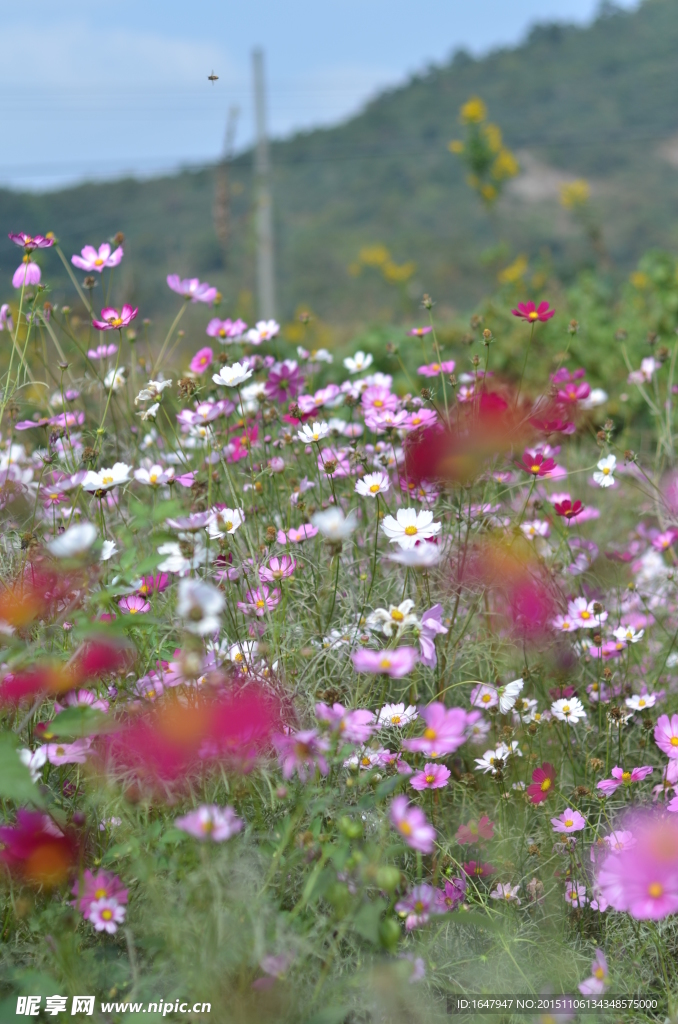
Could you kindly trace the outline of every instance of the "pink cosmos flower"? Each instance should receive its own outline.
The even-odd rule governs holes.
[[[527,787],[526,791],[532,804],[538,804],[546,800],[550,794],[555,778],[555,771],[551,763],[545,762],[542,766],[534,769],[532,775],[532,783]]]
[[[81,251],[81,256],[73,255],[71,259],[72,264],[84,271],[102,273],[104,268],[112,268],[119,265],[123,256],[123,249],[121,245],[112,252],[110,244],[104,243],[97,249],[90,245],[86,245]]]
[[[36,285],[40,284],[41,278],[41,272],[40,268],[36,263],[32,262],[26,257],[24,262],[19,265],[12,278],[12,286],[16,289],[26,286]]]
[[[417,372],[421,375],[428,377],[435,377],[442,373],[452,373],[455,368],[455,360],[449,360],[439,363],[435,363],[424,365],[419,367]]]
[[[90,738],[85,739],[79,739],[70,744],[58,743],[50,743],[46,745],[46,751],[47,761],[51,764],[55,765],[74,764],[82,764],[86,761],[92,742]]]
[[[59,701],[55,701],[55,711],[60,713],[65,707],[88,706],[106,712],[109,710],[109,701],[103,698],[99,698],[89,690],[85,689],[79,689],[76,691],[70,691],[62,697]]]
[[[563,833],[572,833],[584,829],[586,822],[585,817],[579,812],[570,808],[567,808],[559,817],[550,818],[554,832]]]
[[[460,845],[465,845],[476,844],[482,839],[492,839],[494,835],[494,823],[490,821],[487,816],[482,816],[478,822],[472,820],[465,824],[459,826],[455,838]]]
[[[597,876],[597,884],[603,897],[615,910],[628,912],[633,918],[659,920],[678,911],[678,820],[651,814],[647,814],[633,818],[633,831],[637,844],[610,855],[603,861]]]
[[[511,311],[513,315],[526,321],[534,324],[536,321],[545,322],[554,316],[555,310],[549,308],[549,303],[546,301],[542,301],[537,308],[532,300],[526,303],[519,303],[518,308]]]
[[[127,326],[138,315],[138,307],[133,309],[129,304],[125,304],[120,312],[113,308],[103,308],[101,313],[102,320],[93,320],[92,325],[97,329],[103,331],[114,329],[120,329]]]
[[[243,321],[239,319],[232,321],[228,318],[222,321],[218,318],[214,318],[209,321],[205,332],[208,336],[217,338],[223,344],[227,344],[237,339],[241,338],[247,329],[247,324]]]
[[[293,733],[275,735],[273,741],[277,751],[282,770],[283,778],[290,779],[296,770],[301,782],[305,782],[313,770],[319,770],[322,775],[328,775],[329,767],[324,755],[328,748],[328,740],[319,736],[317,730],[305,730]]]
[[[403,647],[392,650],[375,651],[364,648],[354,652],[351,657],[356,671],[390,675],[393,678],[400,678],[408,674],[414,667],[418,660],[418,655],[415,648],[407,647]]]
[[[497,689],[490,684],[481,684],[475,686],[471,693],[470,702],[474,707],[489,708],[497,706],[499,702],[499,697]]]
[[[88,350],[87,355],[90,360],[100,360],[105,359],[115,354],[118,350],[118,346],[114,344],[107,345],[103,344],[94,349]]]
[[[259,567],[259,577],[261,581],[268,583],[277,581],[281,579],[290,577],[294,572],[296,568],[296,560],[291,556],[286,554],[279,557],[275,556],[270,558],[267,565]]]
[[[142,576],[138,591],[139,594],[146,594],[150,595],[154,593],[159,593],[165,590],[169,585],[169,575],[166,573],[158,573],[155,575]]]
[[[277,606],[280,600],[281,594],[280,590],[276,589],[270,589],[265,583],[261,587],[245,591],[245,602],[238,602],[238,607],[247,614],[253,614],[259,617],[264,616],[267,610],[271,611]]]
[[[608,965],[603,950],[597,948],[595,958],[591,966],[591,976],[578,985],[580,993],[584,995],[599,995],[603,993],[609,983],[609,976]]]
[[[640,781],[653,772],[653,768],[648,766],[637,767],[629,771],[624,771],[621,767],[615,766],[611,770],[612,779],[606,779],[598,782],[597,787],[606,795],[610,795],[615,792],[618,787]]]
[[[0,331],[4,330],[5,326],[10,332],[14,330],[14,322],[11,313],[10,306],[6,303],[0,305]]]
[[[189,365],[191,372],[196,373],[202,373],[206,371],[213,362],[213,353],[212,349],[208,347],[204,347],[197,352],[192,359]]]
[[[406,796],[401,795],[394,798],[391,804],[390,811],[391,824],[401,835],[409,847],[425,854],[431,853],[434,849],[435,835],[435,829],[428,821],[425,814],[419,807],[410,804]]]
[[[442,625],[443,608],[441,604],[436,604],[422,614],[421,619],[421,626],[418,639],[421,654],[420,659],[423,664],[433,669],[437,663],[437,657],[435,645],[435,639],[437,635],[448,633],[448,628]]]
[[[366,388],[361,395],[361,402],[364,413],[367,414],[371,412],[382,413],[388,411],[395,412],[400,403],[398,396],[392,393],[389,388],[378,385]]]
[[[631,831],[625,830],[617,830],[612,832],[607,836],[603,837],[603,841],[609,851],[613,853],[628,849],[636,845],[637,841]]]
[[[575,405],[580,401],[586,400],[591,392],[590,386],[586,381],[579,384],[575,382],[568,382],[563,388],[558,391],[557,396],[558,401],[565,404]]]
[[[513,886],[509,884],[497,883],[496,889],[489,893],[490,898],[497,899],[502,899],[507,902],[514,902],[520,906],[521,901],[517,894],[519,890],[519,885]]]
[[[565,898],[570,905],[577,907],[581,907],[588,903],[588,899],[586,893],[586,886],[574,881],[568,881],[566,885]]]
[[[669,720],[669,715],[661,715],[658,720],[654,730],[654,738],[657,745],[670,759],[678,759],[678,714],[673,714]]]
[[[178,275],[174,274],[167,276],[167,283],[171,290],[194,303],[199,302],[209,303],[213,302],[217,294],[217,289],[206,283],[201,283],[198,278],[190,279],[180,279]]]
[[[436,902],[438,909],[446,912],[454,910],[463,900],[465,895],[467,884],[466,879],[458,877],[445,880],[444,890],[437,890],[436,897]]]
[[[134,595],[130,595],[123,598],[118,601],[118,606],[124,614],[136,615],[137,614],[144,614],[150,611],[151,607],[150,603],[140,596]]]
[[[496,869],[491,864],[473,860],[468,862],[464,862],[462,866],[464,871],[469,877],[480,878],[487,877],[495,873]]]
[[[103,899],[93,902],[90,907],[89,919],[96,931],[105,931],[109,934],[113,934],[117,931],[118,925],[124,922],[126,912],[125,907],[120,905],[115,899]]]
[[[82,914],[84,918],[88,919],[92,904],[102,899],[115,900],[117,904],[126,904],[128,899],[128,889],[124,888],[119,877],[106,871],[101,870],[94,874],[87,868],[83,873],[82,881],[78,880],[71,891],[75,898],[72,903]]]
[[[436,789],[441,788],[447,785],[451,774],[450,770],[441,764],[427,763],[422,770],[412,775],[410,779],[410,784],[415,790],[419,791]]]
[[[304,378],[300,372],[296,361],[288,359],[282,362],[276,362],[270,369],[264,392],[269,400],[283,403],[296,397],[303,390]]]
[[[366,709],[347,710],[342,704],[336,703],[331,707],[321,702],[316,704],[315,711],[316,717],[327,725],[331,730],[340,734],[341,738],[350,742],[365,743],[371,736],[377,727],[374,713]]]
[[[466,740],[468,726],[481,717],[479,712],[467,712],[461,708],[448,709],[440,702],[434,702],[420,709],[420,717],[426,727],[423,735],[406,740],[403,745],[409,751],[423,753],[430,757],[438,757],[455,752]]]
[[[574,503],[568,498],[561,502],[557,502],[553,505],[557,515],[566,518],[564,519],[570,520],[580,515],[583,511],[584,507],[581,501],[577,499]]]
[[[291,543],[295,544],[300,543],[307,539],[311,539],[319,533],[318,528],[310,524],[304,524],[298,528],[291,528],[286,535],[284,530],[279,530],[277,536],[278,543],[282,544]]]
[[[410,893],[395,905],[396,913],[406,915],[405,926],[408,931],[427,923],[431,915],[442,912],[438,901],[438,890],[424,883],[414,887]]]
[[[438,421],[438,415],[434,409],[421,408],[408,415],[403,424],[403,428],[409,431],[424,429],[428,427],[433,427]]]
[[[24,232],[9,233],[8,237],[17,245],[22,247],[28,252],[32,251],[37,248],[47,248],[53,246],[54,242],[54,238],[48,238],[41,235],[31,236]]]
[[[211,839],[212,841],[219,842],[227,840],[242,830],[244,823],[236,814],[232,806],[221,807],[214,805],[203,805],[174,821],[175,827],[201,840]]]
[[[426,326],[414,328],[408,331],[406,335],[413,337],[422,337],[426,335],[432,331],[432,326]]]

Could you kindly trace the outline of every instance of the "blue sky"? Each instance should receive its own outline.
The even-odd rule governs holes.
[[[117,0],[113,3],[72,0],[35,0],[3,11],[3,58],[0,64],[0,185],[44,189],[86,179],[114,177],[127,172],[144,175],[217,158],[221,149],[227,112],[232,105],[239,108],[237,147],[246,146],[252,137],[251,52],[256,45],[265,50],[269,91],[269,123],[272,134],[280,137],[299,129],[335,123],[359,110],[362,104],[381,89],[404,81],[411,73],[445,60],[461,46],[475,53],[518,42],[536,20],[586,21],[594,15],[598,0],[246,0],[193,0]],[[212,69],[220,78],[213,86],[206,79]]]

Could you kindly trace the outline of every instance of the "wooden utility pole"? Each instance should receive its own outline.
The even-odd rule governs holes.
[[[231,202],[230,167],[233,156],[237,121],[239,114],[239,108],[234,106],[229,109],[224,146],[223,157],[216,169],[215,188],[215,194],[213,216],[215,231],[222,249],[223,266],[227,267],[231,228]]]
[[[276,309],[272,201],[270,187],[270,173],[269,152],[266,123],[266,106],[263,51],[256,49],[253,53],[253,72],[256,127],[255,170],[257,271],[257,290],[258,314],[261,319],[275,319]]]

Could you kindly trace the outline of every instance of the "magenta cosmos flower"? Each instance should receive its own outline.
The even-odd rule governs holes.
[[[449,360],[439,363],[434,363],[421,366],[417,369],[419,374],[428,377],[435,377],[442,373],[452,373],[455,368],[455,360]]]
[[[188,301],[209,303],[213,302],[217,294],[217,289],[206,283],[200,282],[198,278],[190,279],[181,279],[177,274],[167,276],[167,283],[170,289],[181,296]]]
[[[137,614],[145,614],[151,610],[151,606],[149,602],[142,597],[137,595],[129,595],[118,601],[118,606],[124,614],[136,615]]]
[[[659,920],[678,911],[678,821],[649,814],[634,820],[633,827],[636,844],[606,857],[601,866],[596,880],[602,896],[615,910],[628,912],[633,918]]]
[[[243,821],[236,814],[232,806],[221,807],[214,805],[203,805],[174,821],[175,827],[201,840],[209,839],[216,842],[225,841],[240,832],[243,827]]]
[[[192,359],[189,365],[191,372],[196,373],[202,373],[206,371],[213,362],[213,350],[209,347],[204,347],[197,352]]]
[[[410,779],[410,784],[415,790],[419,791],[442,788],[447,785],[451,774],[450,770],[441,764],[427,763],[421,771],[415,773]]]
[[[275,556],[269,559],[268,564],[259,568],[259,577],[262,582],[270,583],[292,576],[296,568],[296,560],[291,556],[286,554],[280,557]]]
[[[555,310],[549,308],[549,304],[546,300],[535,306],[535,302],[531,301],[526,303],[519,303],[518,308],[511,311],[513,315],[526,321],[532,323],[539,321],[544,322],[552,318],[555,314]]]
[[[407,930],[411,930],[428,922],[432,914],[443,912],[443,908],[439,904],[440,891],[427,884],[423,883],[414,887],[415,888],[394,906],[397,913],[405,916],[405,926]]]
[[[331,707],[321,702],[316,704],[315,709],[316,717],[332,731],[340,734],[341,738],[350,742],[365,743],[377,727],[374,713],[366,709],[347,710],[341,703],[334,703]]]
[[[72,894],[75,898],[72,903],[82,914],[86,920],[89,916],[91,905],[100,899],[113,899],[119,904],[127,904],[128,894],[128,889],[124,888],[119,877],[106,871],[101,870],[94,874],[89,870],[85,870],[82,879],[77,881],[72,890]]]
[[[408,846],[413,849],[425,854],[431,853],[434,849],[435,835],[435,829],[428,821],[424,812],[419,807],[410,804],[406,796],[402,795],[394,798],[390,808],[390,817],[392,825],[401,835]]]
[[[584,829],[587,820],[577,811],[570,808],[567,808],[559,817],[555,817],[551,819],[554,832],[563,833],[572,833]]]
[[[525,451],[522,462],[517,462],[516,465],[521,469],[535,477],[544,477],[553,471],[556,467],[555,459],[549,458],[545,458],[542,453],[533,454],[528,451]]]
[[[455,752],[466,741],[468,727],[480,717],[480,712],[467,712],[460,708],[447,709],[441,702],[434,702],[419,711],[420,717],[426,727],[422,736],[406,740],[403,746],[409,751],[423,753],[430,757],[438,757]]]
[[[233,321],[229,318],[222,321],[218,318],[214,318],[210,320],[206,329],[206,334],[211,337],[217,338],[223,345],[242,337],[247,328],[247,324],[243,320],[239,319]]]
[[[555,771],[553,767],[550,763],[543,763],[542,766],[534,769],[532,775],[532,783],[527,787],[526,791],[532,804],[538,804],[546,800],[551,792],[555,776]]]
[[[288,779],[296,772],[303,783],[316,768],[324,775],[329,773],[329,766],[324,755],[328,748],[328,741],[324,738],[319,736],[317,730],[305,730],[294,733],[279,734],[273,738],[282,770],[283,778]]]
[[[494,832],[494,823],[486,816],[482,816],[477,822],[472,820],[465,824],[459,826],[455,838],[460,845],[469,845],[478,843],[483,839],[488,840],[493,838]]]
[[[138,591],[139,594],[148,594],[159,593],[165,590],[169,585],[169,575],[166,573],[159,573],[155,575],[142,576]]]
[[[658,720],[654,730],[654,738],[657,745],[670,759],[678,759],[678,714],[673,714],[669,720],[669,715],[661,715]]]
[[[407,647],[403,647],[392,650],[375,651],[366,649],[361,649],[352,653],[352,659],[355,670],[359,672],[365,672],[381,674],[385,674],[393,678],[400,678],[408,674],[414,667],[418,660],[418,654],[415,648]]]
[[[29,257],[25,257],[23,261],[13,275],[12,282],[13,287],[18,289],[24,286],[38,285],[41,280],[41,274],[40,267],[36,264],[30,261]]]
[[[84,271],[102,273],[104,268],[112,268],[119,265],[123,256],[123,249],[120,245],[112,253],[110,244],[104,243],[97,249],[90,245],[86,245],[81,251],[81,256],[73,255],[71,261],[73,265]]]
[[[616,765],[611,771],[612,778],[599,781],[597,786],[606,796],[614,793],[619,786],[626,785],[626,786],[644,779],[653,772],[653,768],[649,766],[637,767],[629,771],[625,771]]]
[[[415,337],[422,337],[426,335],[432,331],[432,327],[430,326],[417,327],[412,329],[407,332],[408,336]]]
[[[8,237],[17,245],[22,247],[28,252],[32,251],[37,248],[47,248],[54,245],[54,239],[41,235],[31,236],[23,232],[9,233]]]
[[[271,368],[265,386],[265,394],[268,399],[283,403],[296,397],[303,390],[304,378],[301,374],[296,361],[287,359],[283,362],[275,362]]]
[[[101,310],[101,314],[102,320],[92,320],[93,326],[97,329],[103,331],[114,329],[120,329],[127,326],[138,315],[138,307],[133,309],[129,304],[125,304],[119,313],[117,309],[108,307]]]
[[[439,910],[447,912],[453,910],[463,901],[467,886],[466,879],[458,877],[454,877],[445,881],[443,890],[437,890],[436,901]]]

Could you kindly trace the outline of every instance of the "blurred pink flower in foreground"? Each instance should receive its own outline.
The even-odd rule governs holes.
[[[607,856],[598,872],[596,883],[604,898],[615,910],[628,912],[633,918],[658,920],[678,912],[678,820],[648,813],[630,817],[624,824],[631,824],[636,843]]]

